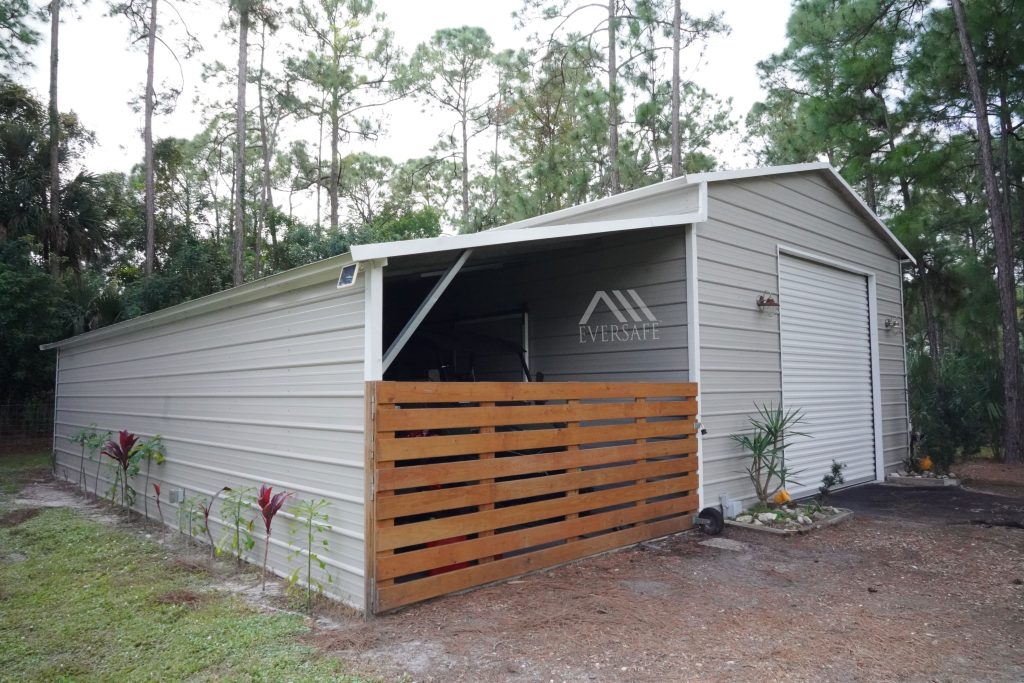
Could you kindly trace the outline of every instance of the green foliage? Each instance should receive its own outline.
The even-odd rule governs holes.
[[[322,656],[298,639],[308,632],[304,618],[283,612],[267,614],[168,561],[166,547],[140,538],[135,532],[110,528],[65,509],[46,511],[16,528],[0,528],[0,547],[24,560],[0,562],[0,583],[3,587],[3,608],[0,612],[0,664],[5,679],[21,681],[190,680],[218,679],[264,681],[286,680],[358,683],[345,672],[347,665],[334,656]],[[195,605],[175,602],[174,595],[200,595]],[[0,483],[10,480],[0,474]]]
[[[916,450],[915,460],[926,455],[931,456],[936,473],[948,473],[958,456],[965,457],[977,454],[982,448],[989,447],[998,457],[1002,429],[1001,380],[999,363],[997,357],[948,352],[936,359],[916,351],[909,355],[909,379],[918,389],[910,394],[911,421],[922,436]],[[917,468],[911,462],[912,472]]]
[[[44,473],[50,467],[51,452],[47,450],[33,453],[15,453],[0,457],[0,509],[5,505],[4,497],[15,495],[27,481]]]
[[[62,336],[64,329],[60,323],[58,314],[61,304],[60,287],[41,266],[33,251],[37,247],[29,236],[0,242],[0,321],[0,402],[7,403],[21,402],[53,390],[54,360],[51,355],[38,353],[38,346]]]
[[[255,545],[253,533],[255,517],[247,518],[247,514],[252,512],[252,503],[255,492],[254,487],[234,487],[224,492],[224,498],[221,508],[221,514],[225,522],[225,531],[217,546],[217,553],[223,553],[227,552],[235,555],[241,562],[245,557],[246,553],[252,551]]]
[[[202,507],[207,500],[203,497],[197,495],[188,497],[178,504],[177,513],[177,521],[179,533],[188,537],[190,544],[196,536],[205,532],[206,530],[203,524],[203,518]]]
[[[86,487],[86,468],[85,459],[86,451],[89,450],[89,461],[93,462],[102,446],[110,439],[110,433],[101,434],[96,431],[96,426],[93,422],[88,427],[79,429],[67,438],[73,443],[79,444],[81,450],[80,455],[79,473],[78,482],[83,489]]]
[[[1,0],[0,5],[0,68],[2,72],[21,71],[31,65],[26,52],[39,43],[41,37],[32,20],[35,6],[27,0]]]
[[[326,551],[329,545],[324,535],[330,528],[327,523],[328,515],[323,511],[330,505],[326,499],[319,500],[300,500],[290,508],[295,524],[291,531],[293,536],[300,535],[301,549],[292,551],[289,555],[289,561],[305,557],[305,574],[303,578],[301,566],[296,568],[289,576],[289,591],[297,591],[300,580],[305,584],[304,588],[306,612],[311,613],[313,592],[322,593],[325,585],[312,574],[314,563],[326,577],[328,583],[333,583],[333,577],[327,570],[327,564],[317,552],[322,549]]]
[[[790,472],[785,463],[785,450],[791,438],[810,436],[795,429],[805,418],[799,409],[783,409],[782,405],[765,404],[755,405],[758,414],[748,417],[753,430],[751,434],[734,434],[730,437],[737,442],[751,461],[746,470],[754,486],[759,502],[768,505],[773,495],[790,484],[798,484],[791,478],[800,472]]]
[[[748,128],[759,143],[758,157],[767,164],[829,159],[888,223],[917,260],[904,275],[904,309],[911,415],[915,429],[923,435],[922,447],[944,471],[957,455],[969,455],[985,445],[999,452],[1004,420],[1000,339],[1003,332],[995,283],[993,236],[986,212],[975,132],[964,124],[974,118],[974,106],[965,84],[965,70],[949,6],[907,0],[797,0],[787,28],[788,46],[758,65],[768,96],[747,115]],[[980,0],[965,4],[968,24],[993,127],[997,172],[1006,214],[1019,217],[1024,209],[1024,147],[1017,132],[1023,123],[1024,79],[1019,68],[1024,52],[1019,36],[1024,24],[1024,6],[1004,0]]]
[[[137,469],[141,467],[140,463],[146,462],[145,480],[143,488],[144,504],[144,516],[148,520],[148,508],[150,471],[152,464],[162,465],[166,458],[165,447],[159,434],[149,439],[140,442],[133,454]],[[159,505],[159,494],[157,490],[157,502]]]
[[[846,464],[833,460],[829,471],[822,478],[822,483],[819,488],[816,500],[817,506],[820,508],[826,505],[831,494],[834,488],[844,483],[843,469],[845,469]]]

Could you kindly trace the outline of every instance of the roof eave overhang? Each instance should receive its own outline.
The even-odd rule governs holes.
[[[40,351],[67,347],[115,336],[169,322],[225,308],[263,297],[270,293],[286,291],[336,278],[338,267],[353,260],[349,252],[302,266],[187,302],[175,306],[58,341],[40,345]]]
[[[515,230],[490,230],[477,233],[385,243],[352,246],[353,260],[359,262],[421,254],[484,248],[506,244],[533,242],[671,226],[678,226],[707,221],[706,192],[702,192],[697,211],[677,214],[599,221],[561,224],[522,228]]]

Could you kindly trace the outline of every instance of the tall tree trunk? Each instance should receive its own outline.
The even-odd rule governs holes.
[[[924,260],[920,258],[916,265],[917,273],[921,288],[921,297],[923,310],[925,318],[925,330],[929,348],[929,354],[933,361],[932,365],[933,375],[936,382],[939,380],[938,369],[939,358],[942,352],[939,328],[931,286],[930,275]]]
[[[681,0],[674,0],[672,59],[671,141],[671,148],[672,178],[682,176],[680,128],[681,105],[680,100],[681,25],[682,19]]]
[[[463,108],[461,122],[461,132],[462,142],[461,155],[462,159],[461,168],[462,210],[462,231],[468,230],[469,220],[469,181],[468,158],[468,105],[463,98]]]
[[[246,98],[248,34],[250,22],[249,8],[245,0],[241,0],[239,8],[239,49],[237,83],[236,128],[236,151],[234,181],[234,235],[232,249],[233,285],[238,286],[244,282],[244,257],[246,233],[245,226],[245,159],[246,127]]]
[[[1000,88],[999,97],[1000,147],[1000,171],[1002,186],[1004,213],[1011,236],[1014,232],[1013,203],[1011,199],[1013,182],[1010,176],[1010,141],[1013,135],[1013,125],[1011,111],[1011,106],[1004,88]]]
[[[256,278],[261,277],[262,263],[262,238],[269,208],[270,165],[269,160],[270,145],[264,103],[264,81],[266,42],[266,24],[264,21],[261,31],[260,65],[257,84],[258,102],[258,112],[260,132],[262,166],[261,179],[260,210],[255,226],[254,243],[254,269]]]
[[[340,125],[339,114],[340,102],[336,87],[332,92],[330,117],[331,121],[331,153],[329,186],[330,220],[332,233],[336,233],[339,226],[340,163],[339,159]]]
[[[620,193],[620,181],[618,163],[619,142],[618,135],[618,114],[616,90],[617,86],[617,70],[616,41],[617,31],[616,8],[617,0],[608,0],[608,86],[609,150],[609,172],[610,191],[612,195]]]
[[[147,76],[145,98],[144,144],[145,150],[145,218],[146,232],[144,273],[148,275],[153,272],[155,259],[155,218],[156,204],[155,197],[153,121],[155,102],[154,77],[157,30],[157,0],[150,0],[150,15],[148,28],[147,61]]]
[[[319,125],[319,132],[317,153],[316,176],[316,231],[318,235],[321,231],[322,227],[322,193],[323,185],[322,172],[323,150],[322,151],[326,100],[326,92],[322,98],[318,117]]]
[[[60,258],[62,237],[60,223],[60,170],[59,166],[60,144],[60,129],[57,97],[58,93],[58,71],[60,0],[51,0],[50,6],[51,24],[49,102],[50,155],[49,162],[50,182],[49,186],[50,198],[50,271],[55,275],[59,274],[61,267]]]
[[[499,146],[500,138],[501,122],[504,110],[504,86],[499,75],[498,101],[496,111],[494,118],[495,129],[494,148],[494,154],[492,162],[492,210],[497,207],[498,199]]]
[[[968,85],[975,111],[982,170],[990,220],[992,224],[997,268],[997,282],[1002,328],[1004,409],[1005,416],[1004,449],[1006,462],[1017,463],[1024,462],[1024,410],[1021,403],[1021,385],[1022,375],[1014,267],[1015,262],[1012,235],[1005,212],[996,177],[985,96],[981,88],[974,52],[967,30],[964,9],[960,0],[950,0],[965,66]]]

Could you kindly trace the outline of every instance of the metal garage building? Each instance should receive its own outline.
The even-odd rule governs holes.
[[[58,350],[54,447],[60,472],[77,481],[78,450],[67,438],[86,424],[164,437],[169,458],[152,476],[168,488],[211,494],[222,486],[267,484],[331,502],[328,565],[334,581],[328,590],[352,605],[376,611],[686,527],[692,509],[753,495],[731,434],[745,430],[755,403],[774,402],[803,409],[812,436],[787,452],[790,468],[804,470],[802,492],[811,492],[833,458],[847,463],[849,484],[877,480],[900,463],[909,448],[900,266],[911,255],[832,168],[824,163],[692,175],[481,233],[353,247],[352,252],[46,346]],[[287,535],[272,540],[271,563],[277,573],[288,574]],[[608,475],[613,452],[632,455],[629,482]],[[523,525],[503,527],[490,520],[513,503],[523,506]],[[404,420],[426,406],[418,427],[399,429]],[[492,477],[466,459],[498,463]],[[456,420],[438,409],[472,406]],[[605,425],[590,438],[576,438],[590,424]],[[579,467],[551,468],[558,458],[568,458]],[[441,498],[460,508],[436,514]],[[431,488],[416,475],[442,477]],[[661,440],[670,437],[689,445],[671,448]],[[693,432],[698,419],[708,431],[702,438]],[[547,470],[522,464],[545,458]],[[540,430],[508,431],[521,422]],[[629,442],[616,452],[603,442]],[[669,416],[687,428],[667,429]]]

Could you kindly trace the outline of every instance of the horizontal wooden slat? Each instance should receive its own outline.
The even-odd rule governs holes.
[[[559,498],[408,524],[378,528],[377,551],[386,551],[413,545],[558,517],[571,513],[576,513],[695,489],[697,474],[689,474],[680,477],[581,494],[568,498]]]
[[[693,525],[690,516],[683,516],[579,540],[519,556],[507,558],[405,583],[378,587],[377,610],[385,611],[399,606],[507,578],[535,570],[560,564],[589,555],[688,529]]]
[[[414,383],[378,382],[374,384],[373,502],[370,518],[373,610],[380,611],[572,560],[587,555],[689,528],[698,503],[695,425],[697,386],[691,383],[568,382],[544,383]],[[399,437],[408,432],[429,435]]]
[[[519,455],[491,459],[397,467],[380,470],[377,485],[379,491],[411,488],[555,471],[572,468],[602,465],[639,459],[692,454],[696,453],[696,439],[689,438],[593,448],[576,451],[561,451],[529,455]]]
[[[563,492],[576,489],[601,486],[696,471],[696,464],[691,457],[605,467],[561,474],[510,481],[485,483],[445,489],[441,491],[434,490],[391,496],[380,499],[377,505],[378,520],[474,506]]]
[[[498,382],[377,382],[378,403],[406,403],[508,401],[524,401],[645,397],[692,397],[697,395],[697,385],[693,383],[657,383],[545,382],[521,383]]]
[[[692,435],[694,431],[693,420],[681,419],[638,424],[634,423],[614,425],[590,426],[474,434],[433,436],[402,438],[378,438],[376,456],[378,461],[405,460],[493,452],[497,453],[522,450],[602,443],[649,438]]]
[[[696,496],[692,493],[686,496],[643,505],[624,508],[489,536],[402,553],[384,556],[378,560],[377,579],[389,579],[465,562],[597,532],[604,530],[668,516],[692,513],[696,507]]]
[[[607,403],[472,407],[419,408],[381,412],[378,421],[378,431],[395,431],[537,424],[543,424],[646,417],[692,416],[696,414],[697,405],[695,400],[635,403]]]

